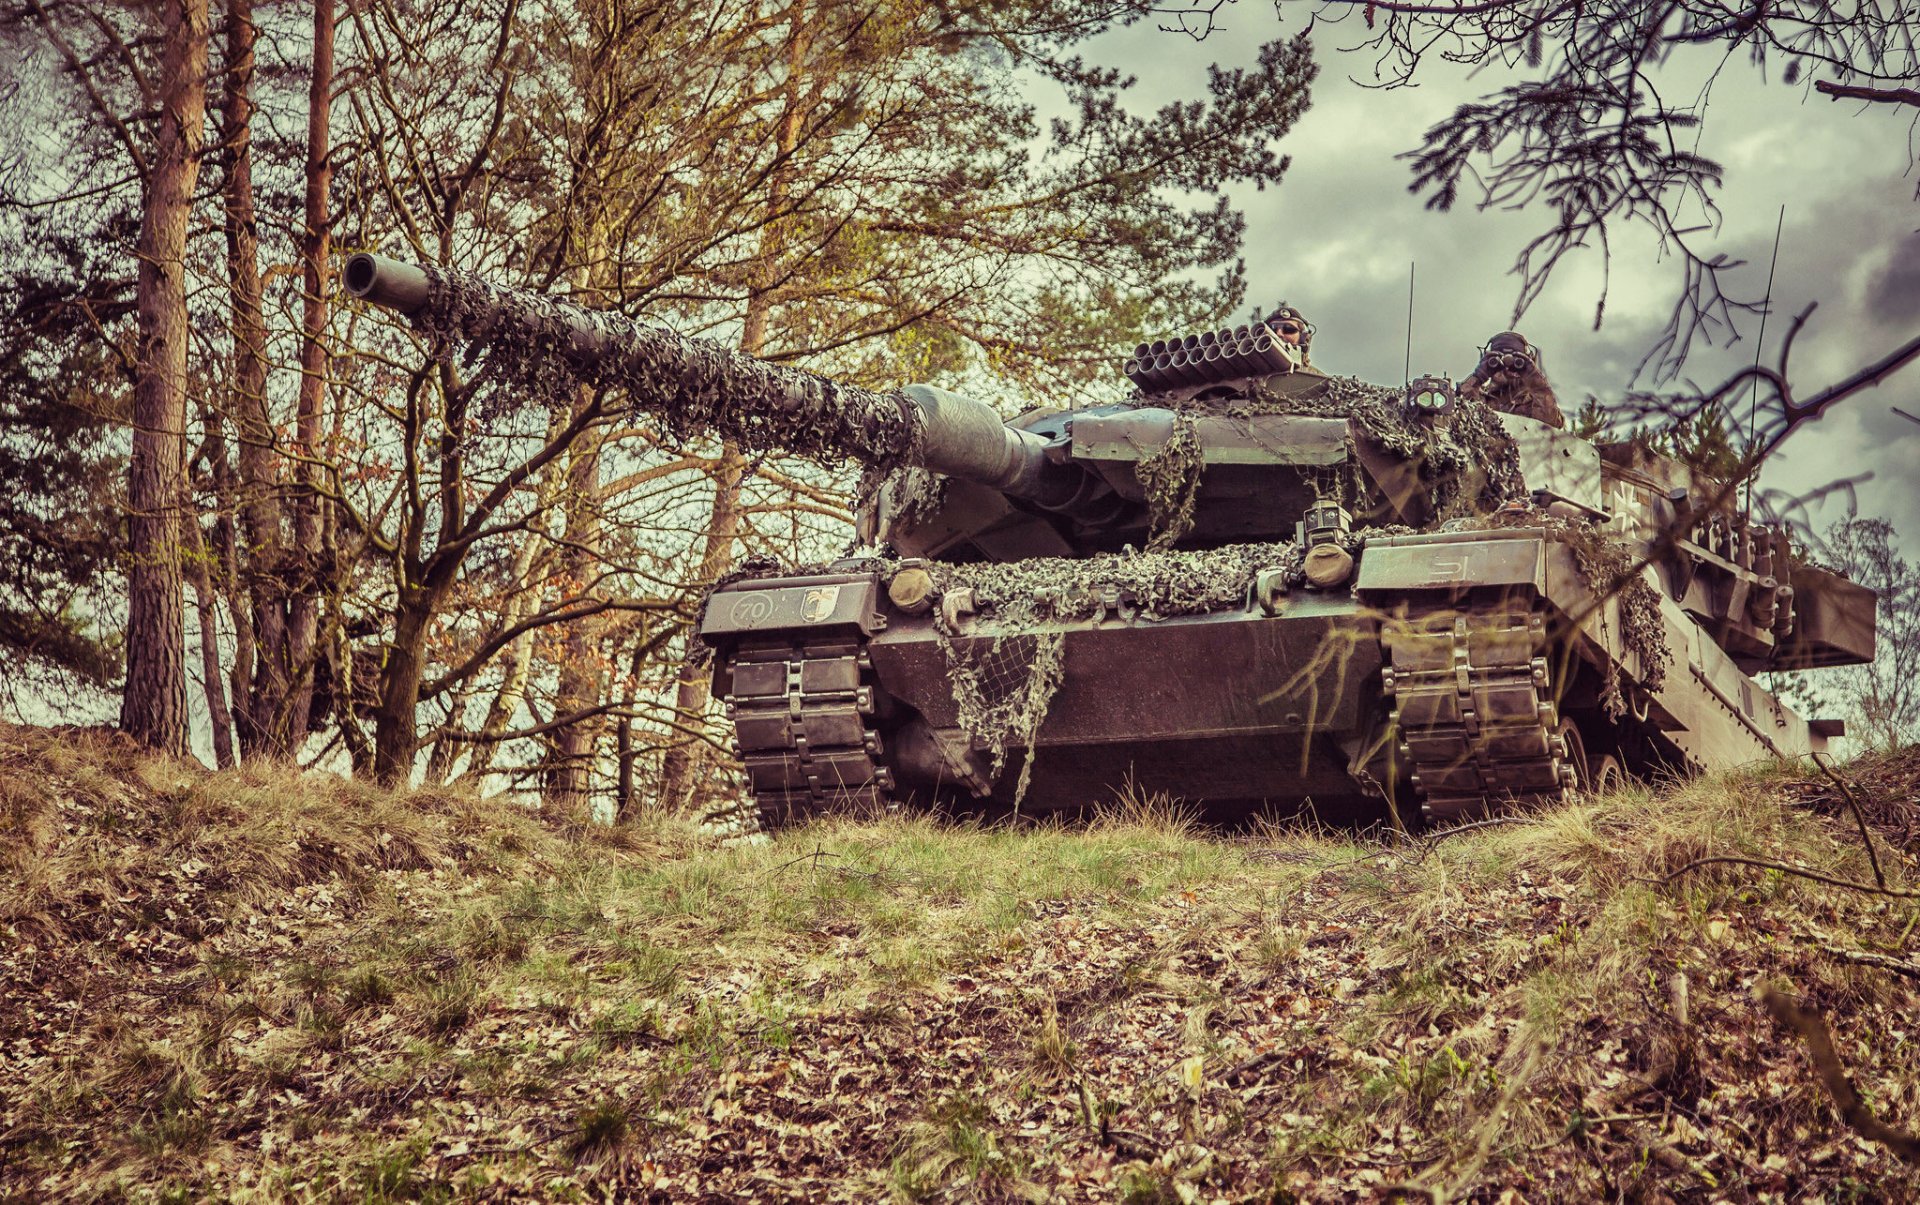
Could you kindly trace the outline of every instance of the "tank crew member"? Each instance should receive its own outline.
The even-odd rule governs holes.
[[[1273,332],[1276,338],[1296,349],[1303,364],[1311,367],[1310,349],[1315,328],[1305,318],[1297,308],[1283,302],[1262,321]]]
[[[1540,351],[1518,332],[1506,331],[1494,335],[1484,347],[1478,366],[1461,385],[1460,394],[1486,403],[1497,410],[1538,420],[1556,429],[1564,429],[1566,424],[1549,381],[1540,366]]]

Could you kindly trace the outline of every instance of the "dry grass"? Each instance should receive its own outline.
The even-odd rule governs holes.
[[[1775,773],[1586,801],[1522,823],[1400,846],[1287,828],[1232,840],[1206,836],[1177,808],[1133,795],[1087,825],[988,830],[901,819],[816,825],[769,843],[718,848],[671,822],[608,833],[550,826],[511,805],[266,772],[211,775],[138,756],[108,739],[0,731],[0,1085],[0,1198],[324,1200],[591,1198],[654,1191],[676,1198],[1212,1200],[1381,1197],[1397,1185],[1420,1196],[1581,1200],[1913,1196],[1920,1179],[1839,1126],[1795,1045],[1751,1001],[1756,983],[1786,982],[1826,1011],[1869,1106],[1894,1125],[1920,1126],[1917,983],[1849,956],[1912,957],[1920,906],[1760,872],[1712,866],[1665,886],[1656,880],[1708,851],[1789,860],[1857,879],[1866,870],[1845,825],[1788,805],[1805,780]],[[1883,850],[1891,875],[1911,882],[1912,863]]]

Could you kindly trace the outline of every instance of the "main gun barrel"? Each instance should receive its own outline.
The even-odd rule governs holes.
[[[909,464],[987,485],[1050,509],[1070,508],[1087,493],[1090,475],[1082,468],[1048,458],[1043,437],[1006,426],[992,408],[971,398],[922,384],[884,392],[847,385],[798,368],[771,363],[710,341],[639,323],[614,312],[590,310],[540,295],[499,286],[468,274],[360,252],[346,261],[342,280],[350,296],[401,313],[434,339],[480,347],[515,383],[549,389],[572,382],[622,390],[632,408],[656,415],[678,437],[714,435],[750,451],[788,451],[826,463],[847,458],[882,471]]]

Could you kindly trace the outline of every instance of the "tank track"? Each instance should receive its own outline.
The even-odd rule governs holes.
[[[1463,615],[1456,607],[1425,607],[1383,626],[1383,690],[1390,701],[1400,757],[1412,765],[1411,783],[1423,816],[1430,824],[1480,817],[1507,800],[1559,800],[1577,781],[1553,696],[1544,618],[1540,611],[1514,607],[1488,613]]]
[[[732,686],[725,707],[736,728],[736,744],[763,827],[777,830],[830,811],[877,812],[891,809],[894,782],[890,770],[881,763],[881,739],[870,724],[877,701],[872,668],[861,637],[842,633],[812,635],[790,633],[744,640],[727,658]]]

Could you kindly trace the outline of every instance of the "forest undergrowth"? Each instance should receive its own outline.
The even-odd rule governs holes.
[[[0,1200],[461,1200],[1888,1200],[1920,1197],[1920,1170],[1841,1118],[1800,1037],[1755,997],[1771,986],[1823,1016],[1866,1114],[1909,1135],[1920,1126],[1920,898],[1915,898],[1920,752],[1848,766],[1866,809],[1886,894],[1700,857],[1743,856],[1871,885],[1876,872],[1835,783],[1788,766],[1586,800],[1519,821],[1395,844],[1290,828],[1210,835],[1165,801],[1128,800],[1081,824],[981,829],[908,818],[817,824],[770,841],[724,845],[671,818],[602,829],[546,819],[506,802],[252,769],[213,774],[93,734],[0,728]]]

